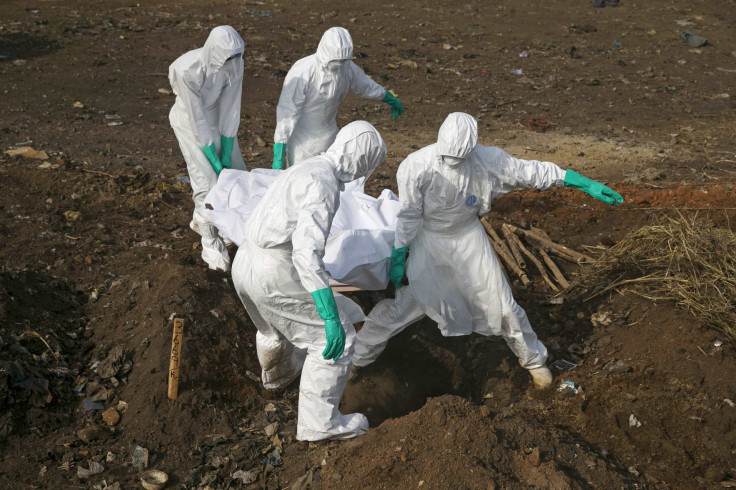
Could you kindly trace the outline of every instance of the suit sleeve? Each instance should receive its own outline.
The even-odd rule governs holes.
[[[339,193],[337,188],[332,189],[328,184],[317,182],[312,182],[307,192],[306,198],[297,218],[297,222],[292,237],[292,260],[304,288],[310,292],[329,287],[329,281],[323,260],[326,245],[333,219],[339,205]]]

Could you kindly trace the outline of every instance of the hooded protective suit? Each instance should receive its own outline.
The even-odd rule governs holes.
[[[187,166],[193,192],[194,210],[191,228],[202,236],[202,257],[212,269],[230,270],[230,260],[225,245],[216,228],[208,224],[199,211],[208,192],[217,180],[217,174],[202,149],[213,145],[225,165],[229,157],[233,169],[246,169],[236,138],[240,119],[241,96],[244,65],[242,57],[245,42],[231,26],[218,26],[212,30],[203,48],[195,49],[184,54],[172,63],[169,69],[169,78],[176,100],[169,114],[170,123],[174,130]],[[231,146],[230,155],[221,155],[223,146]]]
[[[509,285],[478,217],[490,211],[492,199],[519,187],[544,189],[563,185],[565,170],[550,162],[530,161],[514,158],[499,148],[477,145],[478,133],[476,120],[465,113],[451,113],[439,130],[438,142],[409,155],[400,165],[397,175],[400,203],[395,244],[396,249],[412,244],[405,271],[410,284],[397,290],[395,299],[383,300],[371,311],[358,334],[353,362],[357,366],[367,366],[379,356],[389,339],[426,315],[436,322],[444,336],[466,335],[474,332],[484,335],[501,335],[524,367],[530,370],[544,366],[547,356],[546,348],[537,338],[523,309],[515,302]]]
[[[339,192],[343,184],[369,174],[386,157],[386,147],[379,133],[367,122],[357,121],[346,125],[326,152],[309,160],[309,164],[290,167],[275,180],[251,215],[245,237],[235,257],[232,271],[233,283],[249,315],[257,327],[256,345],[265,387],[271,389],[284,387],[301,372],[297,435],[299,440],[319,440],[329,438],[348,438],[362,434],[368,428],[367,419],[361,414],[342,415],[337,409],[347,380],[355,335],[353,324],[363,320],[364,316],[359,306],[339,293],[334,295],[341,325],[346,334],[344,355],[335,361],[324,359],[322,353],[326,345],[325,324],[310,293],[330,287],[322,259],[333,218],[339,205]]]
[[[382,100],[387,91],[367,76],[362,69],[350,60],[353,50],[353,44],[349,31],[340,27],[332,27],[323,34],[316,53],[301,59],[294,64],[287,74],[277,107],[277,122],[274,137],[275,144],[286,144],[286,153],[288,164],[292,165],[323,152],[332,144],[338,131],[336,117],[339,105],[349,92],[367,99]],[[343,63],[329,63],[343,60]]]

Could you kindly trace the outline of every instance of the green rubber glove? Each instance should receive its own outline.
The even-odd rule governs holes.
[[[325,330],[327,345],[322,354],[324,359],[331,359],[336,360],[342,355],[344,348],[346,335],[341,323],[333,292],[331,288],[327,287],[310,293],[316,304],[319,316],[325,321]]]
[[[392,247],[391,261],[390,265],[389,276],[391,281],[397,289],[403,286],[403,280],[406,268],[406,257],[409,247],[408,246],[397,249]]]
[[[398,118],[404,111],[402,102],[392,93],[388,90],[386,90],[382,102],[386,103],[390,106],[393,119],[394,118]]]
[[[273,148],[274,156],[273,158],[272,169],[283,169],[283,162],[286,145],[285,143],[274,143]]]
[[[234,137],[229,137],[221,136],[221,162],[223,167],[230,169],[231,167],[231,160],[232,152],[234,144]]]
[[[599,200],[612,205],[616,205],[623,202],[622,196],[608,187],[600,183],[583,176],[574,171],[568,169],[565,174],[564,183],[565,187],[572,187],[580,190]]]
[[[223,168],[223,166],[217,154],[215,145],[211,143],[211,145],[203,147],[202,150],[216,174],[219,175]]]

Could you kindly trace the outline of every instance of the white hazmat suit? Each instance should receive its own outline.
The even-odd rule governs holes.
[[[235,258],[232,271],[233,283],[250,317],[257,327],[256,344],[264,387],[274,389],[284,387],[301,372],[301,379],[298,412],[297,438],[301,440],[319,440],[329,438],[348,438],[363,434],[368,426],[367,419],[361,414],[342,415],[337,408],[348,377],[355,336],[354,323],[362,321],[364,316],[359,306],[351,300],[339,294],[334,294],[340,322],[346,334],[344,354],[335,361],[323,358],[322,353],[326,345],[325,324],[310,293],[330,287],[323,259],[332,221],[340,203],[339,194],[343,184],[367,175],[385,159],[386,147],[379,133],[367,122],[357,121],[346,125],[326,152],[309,160],[308,165],[297,165],[286,170],[275,180],[254,210],[248,222],[247,231]]]
[[[201,210],[205,197],[212,186],[216,183],[218,175],[202,149],[213,145],[218,155],[222,152],[223,141],[229,140],[232,148],[229,158],[233,169],[246,169],[236,138],[239,125],[244,64],[242,57],[245,42],[231,26],[218,26],[211,31],[203,47],[185,53],[172,63],[169,69],[169,78],[176,100],[169,114],[169,119],[178,141],[187,166],[193,193],[194,208],[193,217],[190,227],[202,236],[202,259],[213,269],[230,270],[230,260],[226,246],[217,229],[203,217]],[[224,163],[229,156],[221,155]]]
[[[516,159],[499,148],[477,145],[478,134],[476,120],[465,113],[451,113],[439,130],[438,142],[409,155],[400,165],[397,175],[400,205],[394,248],[410,246],[406,267],[407,285],[396,290],[396,298],[380,301],[368,316],[357,336],[353,364],[365,367],[379,356],[390,338],[426,315],[436,322],[444,336],[466,335],[473,332],[485,335],[502,335],[524,368],[546,370],[547,351],[534,332],[523,309],[515,302],[510,287],[478,217],[490,211],[492,199],[519,187],[544,189],[563,185],[565,171],[553,163]]]
[[[288,164],[293,165],[325,151],[333,142],[338,131],[336,117],[339,105],[348,93],[369,99],[382,100],[386,93],[385,89],[368,77],[363,70],[350,60],[353,50],[352,38],[346,28],[334,27],[329,29],[323,34],[316,53],[301,59],[294,64],[286,76],[277,107],[277,118],[274,139],[275,146],[286,143],[286,155]]]

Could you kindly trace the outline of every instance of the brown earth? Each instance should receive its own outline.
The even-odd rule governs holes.
[[[4,150],[30,147],[47,152],[48,161],[0,153],[0,433],[0,488],[136,488],[143,469],[133,464],[134,444],[148,450],[148,465],[169,473],[169,487],[208,488],[523,488],[711,487],[736,485],[736,359],[730,339],[672,303],[650,301],[622,290],[587,301],[567,297],[562,305],[545,304],[553,294],[537,277],[526,289],[514,281],[514,293],[554,358],[578,363],[571,372],[555,371],[556,382],[573,381],[579,390],[537,392],[502,341],[481,337],[443,338],[432,323],[424,320],[393,339],[383,356],[347,387],[342,409],[366,412],[374,429],[356,440],[307,444],[294,440],[298,386],[274,394],[260,388],[253,327],[233,290],[229,277],[208,272],[198,255],[197,238],[188,228],[191,204],[185,166],[167,121],[173,99],[166,77],[168,66],[182,52],[201,46],[212,26],[232,24],[246,40],[244,93],[239,139],[248,167],[268,167],[278,94],[289,64],[313,52],[324,29],[344,25],[353,35],[357,64],[403,100],[407,112],[395,121],[385,105],[350,97],[341,106],[339,125],[358,118],[373,122],[387,141],[389,156],[367,185],[370,194],[395,185],[395,168],[408,153],[434,141],[438,127],[449,111],[464,111],[478,117],[482,144],[500,146],[519,158],[550,160],[610,184],[625,196],[625,203],[613,209],[570,189],[516,192],[497,200],[490,221],[543,228],[554,241],[593,254],[641,226],[678,213],[726,228],[736,219],[734,120],[736,1],[632,2],[595,9],[586,0],[404,3],[364,2],[162,2],[6,0],[0,12],[0,144]],[[166,399],[168,356],[174,315],[185,319],[182,379],[177,401]],[[694,49],[679,43],[685,29],[708,38],[708,45]],[[389,292],[353,294],[366,311]],[[90,462],[102,463],[104,472],[80,479]],[[564,271],[573,278],[581,270],[568,263]]]

